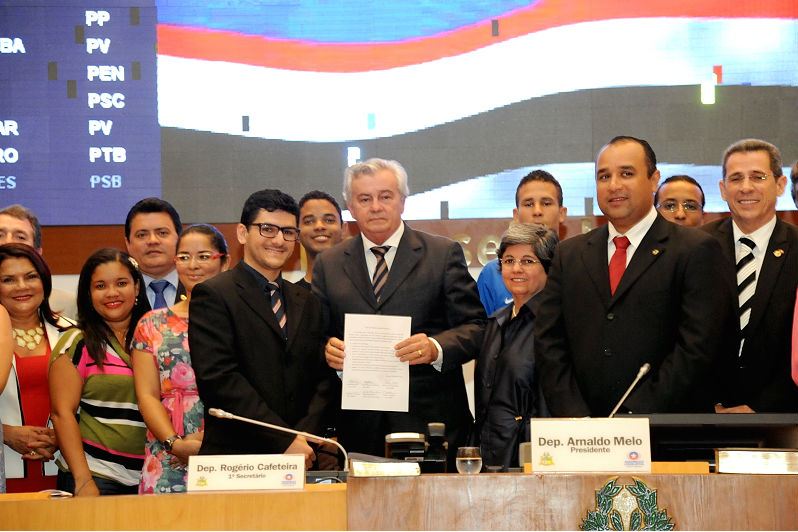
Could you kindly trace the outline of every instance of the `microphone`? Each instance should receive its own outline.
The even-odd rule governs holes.
[[[617,411],[640,380],[644,376],[648,373],[651,367],[649,363],[644,363],[640,368],[635,379],[628,388],[620,400],[607,418],[613,418]]]
[[[239,416],[217,408],[209,408],[208,413],[213,416],[224,419],[231,419],[261,426],[275,430],[305,437],[307,439],[326,442],[333,444],[339,448],[344,453],[344,472],[348,472],[348,454],[341,444],[334,440],[304,432],[252,419]]]

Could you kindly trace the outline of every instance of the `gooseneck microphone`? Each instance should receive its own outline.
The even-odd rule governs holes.
[[[213,416],[224,419],[232,419],[252,424],[295,435],[303,436],[307,439],[326,442],[333,444],[339,448],[344,453],[344,472],[348,472],[348,455],[343,446],[334,440],[304,432],[252,419],[239,416],[217,408],[209,408],[208,413]]]
[[[651,367],[649,363],[644,363],[640,368],[635,379],[627,389],[623,396],[609,415],[608,418],[613,418],[617,411],[640,380],[644,376],[648,373]]]

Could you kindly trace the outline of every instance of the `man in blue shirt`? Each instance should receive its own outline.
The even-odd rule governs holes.
[[[521,179],[516,192],[516,206],[513,210],[513,223],[538,223],[559,232],[559,225],[565,221],[567,213],[567,208],[563,206],[563,198],[562,189],[558,181],[548,172],[539,169],[533,171]],[[489,316],[494,312],[512,302],[512,297],[503,282],[498,267],[498,260],[494,259],[484,266],[477,280],[480,298]]]

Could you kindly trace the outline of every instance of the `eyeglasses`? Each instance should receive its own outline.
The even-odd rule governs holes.
[[[681,205],[685,212],[697,212],[702,208],[698,202],[691,200],[687,200],[680,202],[673,200],[667,200],[657,206],[661,208],[670,212],[676,212],[679,206]]]
[[[524,267],[529,267],[533,264],[537,264],[541,262],[536,259],[530,259],[526,258],[522,259],[515,259],[509,258],[511,259],[500,259],[499,261],[502,265],[510,267],[514,266],[517,263]]]
[[[193,255],[189,253],[178,253],[175,257],[175,262],[178,263],[188,264],[192,259],[196,259],[200,263],[207,263],[212,260],[226,256],[226,253],[200,253],[196,255]]]
[[[726,177],[726,181],[733,184],[742,184],[746,178],[750,179],[752,183],[760,183],[765,181],[770,177],[775,177],[771,174],[766,174],[755,172],[748,176],[744,175],[745,174],[736,173]]]
[[[258,227],[260,235],[267,238],[273,238],[277,236],[278,232],[282,232],[285,241],[294,241],[298,240],[300,232],[299,228],[288,226],[284,227],[280,227],[276,225],[267,223],[253,223],[249,225]]]

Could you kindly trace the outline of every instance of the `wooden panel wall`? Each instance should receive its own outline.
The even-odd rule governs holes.
[[[117,247],[125,250],[124,225],[109,226],[53,226],[43,227],[43,253],[53,274],[78,274],[83,263],[92,252],[103,247]],[[498,244],[501,235],[508,226],[510,219],[495,219],[427,220],[408,222],[415,229],[446,236],[459,241],[464,247],[469,267],[479,267],[496,256],[491,254]],[[564,239],[582,233],[584,229],[589,229],[605,223],[604,216],[568,217],[560,229],[560,238]],[[240,260],[243,251],[236,238],[236,223],[215,224],[224,235],[228,243],[234,264]],[[286,266],[286,271],[305,270],[304,253],[298,244],[294,254]],[[791,223],[798,223],[798,211],[779,211],[779,217]],[[345,224],[345,235],[350,236],[357,234],[357,226],[354,222]],[[727,213],[707,213],[704,217],[705,222],[727,215]]]

